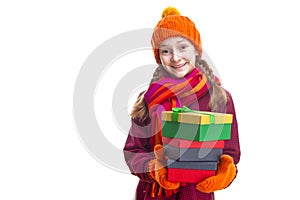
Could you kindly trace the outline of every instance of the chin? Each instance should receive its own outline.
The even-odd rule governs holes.
[[[176,78],[183,78],[189,73],[185,72],[182,72],[184,73],[178,73],[174,74],[173,72],[172,76]]]

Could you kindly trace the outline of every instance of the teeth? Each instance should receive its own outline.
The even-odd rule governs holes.
[[[183,64],[174,66],[175,68],[179,68],[185,65],[185,63]]]

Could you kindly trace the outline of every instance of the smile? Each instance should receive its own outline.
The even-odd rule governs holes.
[[[174,67],[172,68],[179,69],[185,66],[186,65],[186,61],[185,63],[178,65],[171,66]]]

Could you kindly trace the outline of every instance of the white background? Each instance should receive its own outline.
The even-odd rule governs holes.
[[[243,1],[234,0],[220,1],[140,1],[114,1],[12,1],[0,2],[0,100],[0,199],[6,200],[29,199],[132,199],[137,181],[135,176],[114,171],[102,165],[87,152],[80,140],[73,117],[73,94],[75,81],[82,65],[91,52],[103,42],[120,33],[140,28],[153,28],[160,18],[161,12],[167,6],[172,5],[194,21],[200,30],[204,50],[210,55],[217,67],[225,87],[233,94],[239,125],[242,156],[239,165],[239,175],[233,184],[227,189],[216,193],[216,199],[299,199],[297,181],[300,177],[297,173],[298,143],[296,137],[300,133],[298,128],[299,110],[298,79],[300,35],[299,24],[299,13],[297,1],[263,1],[259,0]],[[116,145],[121,149],[125,140]]]

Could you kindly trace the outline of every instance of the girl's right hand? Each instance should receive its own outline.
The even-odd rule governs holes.
[[[180,187],[180,183],[178,182],[172,182],[168,181],[167,176],[166,161],[164,150],[163,146],[159,144],[154,147],[154,149],[155,159],[151,160],[149,164],[149,172],[151,177],[158,182],[159,185],[163,188],[169,190],[175,190],[179,188]]]

